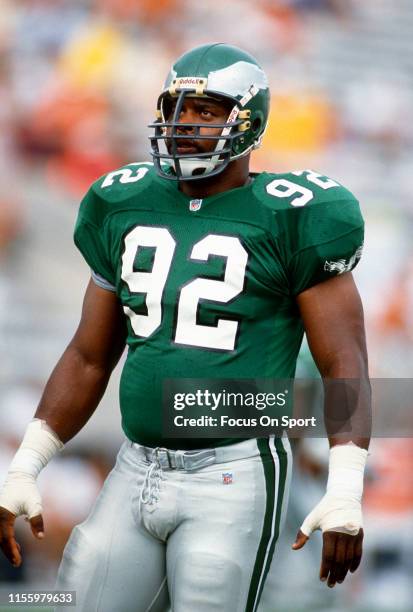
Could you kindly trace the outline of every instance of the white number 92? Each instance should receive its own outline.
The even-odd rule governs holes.
[[[313,191],[306,187],[304,187],[286,179],[276,179],[267,185],[266,190],[268,194],[280,198],[288,198],[296,194],[300,194],[290,202],[291,206],[296,207],[302,207],[304,206],[313,199],[314,195]],[[307,170],[303,171],[296,171],[291,174],[298,176],[300,176],[305,173],[308,180],[310,182],[325,190],[334,187],[339,187],[340,185],[336,182],[311,170]]]

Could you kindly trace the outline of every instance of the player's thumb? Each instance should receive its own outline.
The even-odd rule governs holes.
[[[297,534],[296,539],[292,546],[293,551],[294,550],[298,550],[302,548],[306,543],[308,541],[309,537],[303,533],[300,528]]]
[[[44,526],[43,519],[41,514],[39,514],[29,519],[30,524],[32,532],[35,537],[39,539],[43,539],[44,537]]]

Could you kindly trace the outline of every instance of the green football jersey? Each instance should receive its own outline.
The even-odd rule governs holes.
[[[296,362],[303,335],[303,327],[294,296],[308,288],[333,276],[352,269],[360,258],[363,239],[363,221],[356,198],[337,182],[311,171],[277,174],[263,173],[251,176],[252,183],[200,200],[192,199],[181,192],[177,183],[159,177],[150,163],[130,165],[104,176],[93,184],[81,204],[75,231],[75,242],[94,273],[109,283],[123,305],[128,327],[128,352],[120,383],[120,405],[124,432],[129,439],[148,446],[167,446],[171,448],[200,448],[238,441],[206,439],[166,440],[162,438],[162,380],[170,378],[290,378],[294,376]]]

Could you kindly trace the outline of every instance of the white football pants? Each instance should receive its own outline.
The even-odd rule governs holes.
[[[286,510],[291,472],[291,454],[288,440],[271,438],[246,441],[208,451],[214,455],[212,464],[196,469],[181,459],[178,468],[170,469],[169,455],[165,461],[165,451],[158,452],[127,441],[122,445],[115,467],[109,475],[91,513],[85,522],[74,528],[65,549],[57,580],[56,590],[74,590],[77,594],[77,608],[63,608],[85,612],[165,612],[170,606],[173,612],[256,612]],[[197,454],[192,451],[176,451],[181,457],[187,455],[190,460]],[[173,460],[174,451],[168,451]]]

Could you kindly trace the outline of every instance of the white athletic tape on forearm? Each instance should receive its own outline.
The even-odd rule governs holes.
[[[62,449],[64,445],[59,439],[45,423],[45,422],[39,419],[34,419],[28,426],[22,442],[9,468],[9,473],[13,473],[17,472],[27,474],[36,479],[40,472],[48,463],[53,456]]]
[[[301,527],[301,531],[308,536],[316,529],[321,529],[323,533],[328,530],[338,531],[352,535],[356,535],[362,526],[361,500],[363,491],[363,478],[368,452],[350,442],[350,444],[333,446],[330,450],[329,471],[326,494],[304,521]]]
[[[347,493],[356,499],[361,502],[363,490],[363,480],[368,451],[357,446],[352,443],[334,446],[330,449],[329,464],[329,472],[327,484],[327,492],[333,492],[339,494]]]
[[[64,445],[43,420],[35,419],[28,426],[22,442],[10,466],[7,478],[0,492],[0,505],[17,516],[26,515],[31,518],[42,513],[41,497],[36,484],[36,479],[40,472],[47,464],[54,455],[62,449]]]

